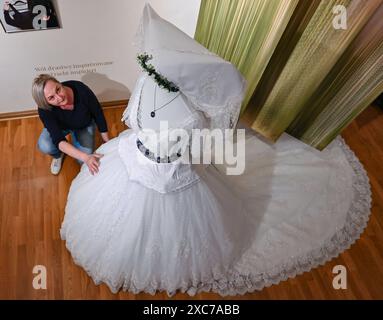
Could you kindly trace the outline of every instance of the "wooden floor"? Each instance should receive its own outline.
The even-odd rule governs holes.
[[[37,117],[16,120],[0,121],[0,299],[169,299],[165,293],[160,293],[153,296],[146,294],[135,295],[126,293],[112,294],[105,285],[96,286],[82,269],[74,264],[71,257],[59,235],[59,229],[63,218],[67,195],[71,182],[79,171],[77,163],[71,158],[65,158],[63,169],[59,176],[54,176],[49,173],[50,158],[41,154],[36,148],[37,139],[42,127]],[[321,267],[297,277],[255,293],[232,297],[226,297],[225,299],[383,299],[383,111],[375,107],[369,107],[342,133],[343,137],[359,158],[368,172],[371,182],[373,197],[372,215],[367,228],[360,239],[348,250],[332,261]],[[124,107],[105,109],[105,114],[113,137],[125,129],[120,119]],[[338,264],[346,266],[348,273],[348,288],[344,290],[335,290],[332,286],[333,275],[332,268]],[[35,265],[44,265],[47,270],[47,290],[35,290],[32,286],[33,275],[32,270]],[[194,297],[194,299],[224,299],[220,295],[203,293]],[[193,299],[184,294],[177,294],[172,299]]]

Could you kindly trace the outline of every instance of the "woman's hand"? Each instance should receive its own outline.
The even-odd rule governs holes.
[[[94,153],[86,156],[85,163],[87,165],[90,172],[93,175],[97,173],[98,173],[99,169],[100,162],[100,158],[104,156],[101,154]]]
[[[5,11],[9,11],[10,8],[9,3],[10,2],[6,1],[4,3],[3,10]]]
[[[58,145],[59,150],[72,157],[81,161],[87,165],[90,172],[93,175],[98,172],[100,163],[100,158],[104,156],[101,154],[94,153],[92,154],[88,154],[78,149],[71,144],[66,141],[60,141]]]
[[[109,132],[101,132],[101,135],[102,139],[104,142],[108,142],[110,139],[108,133]]]

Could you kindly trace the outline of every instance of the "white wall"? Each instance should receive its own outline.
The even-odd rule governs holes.
[[[62,81],[70,79],[81,80],[91,87],[101,101],[128,99],[140,69],[136,62],[136,50],[132,44],[136,30],[145,2],[149,2],[159,15],[171,22],[188,34],[193,37],[199,12],[200,0],[112,0],[108,1],[100,0],[56,0],[56,6],[63,28],[50,30],[13,33],[6,33],[0,29],[0,113],[35,109],[35,105],[30,93],[31,83],[34,77],[40,73],[50,73],[54,72],[58,80]],[[73,65],[82,65],[91,63],[100,63],[102,65],[76,68]],[[63,70],[67,71],[68,75],[63,75]],[[57,70],[48,69],[50,67],[57,68]],[[81,71],[77,74],[72,72]]]

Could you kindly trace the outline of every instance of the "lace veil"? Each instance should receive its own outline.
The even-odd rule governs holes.
[[[196,41],[167,21],[163,19],[152,9],[150,5],[146,3],[135,40],[135,44],[140,53],[148,53],[154,58],[149,62],[155,67],[156,71],[178,86],[180,90],[189,100],[194,108],[204,113],[208,121],[207,126],[211,129],[218,128],[222,129],[233,128],[237,123],[246,84],[245,80],[235,66],[214,54],[210,52]],[[139,103],[138,99],[132,98],[122,120],[127,120],[131,112],[137,109],[135,104]]]

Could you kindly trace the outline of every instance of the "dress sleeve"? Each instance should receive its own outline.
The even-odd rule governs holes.
[[[40,119],[44,125],[44,126],[48,131],[51,137],[53,143],[58,149],[58,144],[62,141],[67,141],[67,140],[56,120],[50,111],[43,110],[39,108],[38,112]]]
[[[126,125],[130,128],[134,129],[139,128],[137,121],[137,117],[138,107],[140,100],[141,92],[147,76],[144,72],[142,72],[137,80],[132,93],[129,99],[128,105],[124,111],[122,116],[121,121],[124,121]]]

